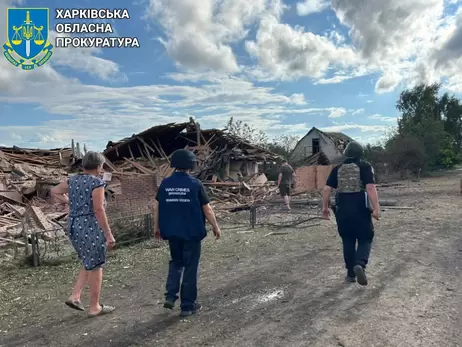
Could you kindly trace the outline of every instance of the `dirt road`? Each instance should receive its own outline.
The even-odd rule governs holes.
[[[181,322],[177,314],[166,314],[160,306],[168,257],[166,249],[149,249],[140,245],[116,251],[107,268],[103,302],[116,305],[118,309],[113,315],[89,320],[85,315],[67,309],[62,303],[68,295],[76,269],[76,263],[43,268],[8,271],[2,277],[0,287],[0,346],[138,346],[295,347],[302,346],[325,347],[401,347],[443,347],[462,346],[462,302],[460,269],[462,265],[461,198],[458,192],[458,177],[453,173],[400,187],[384,188],[379,194],[397,199],[400,205],[413,206],[413,210],[387,210],[382,213],[382,220],[376,223],[376,237],[368,272],[371,286],[364,288],[343,283],[344,272],[339,240],[333,222],[323,221],[320,226],[303,229],[287,230],[289,234],[265,236],[269,231],[259,227],[255,231],[226,229],[226,236],[220,243],[209,240],[205,243],[200,278],[200,298],[205,308],[197,317]],[[272,218],[285,218],[283,214]]]

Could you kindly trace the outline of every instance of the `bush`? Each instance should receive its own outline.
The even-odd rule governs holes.
[[[414,136],[396,135],[388,141],[386,145],[386,161],[391,167],[392,171],[398,171],[409,170],[412,172],[416,173],[421,170],[425,170],[428,166],[428,157],[426,154],[425,147],[423,141]]]

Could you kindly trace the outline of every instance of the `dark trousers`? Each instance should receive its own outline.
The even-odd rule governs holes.
[[[166,286],[166,291],[165,296],[167,300],[174,302],[179,299],[178,294],[180,291],[181,305],[181,309],[185,311],[189,310],[193,310],[197,297],[197,286],[198,268],[201,251],[201,241],[196,241],[192,242],[179,239],[175,239],[173,240],[169,240],[169,244],[171,259],[169,263],[169,271]],[[183,275],[183,279],[181,280],[182,275]]]
[[[351,277],[355,277],[353,270],[354,266],[361,265],[364,269],[367,266],[370,254],[372,243],[372,241],[363,238],[359,238],[347,236],[342,237],[343,245],[343,252],[345,264],[347,271],[347,275]]]
[[[374,235],[374,229],[370,215],[366,215],[360,216],[356,215],[356,216],[349,218],[348,217],[342,218],[337,217],[338,230],[342,239],[344,260],[348,276],[355,277],[353,270],[354,266],[359,265],[365,268],[368,264]]]

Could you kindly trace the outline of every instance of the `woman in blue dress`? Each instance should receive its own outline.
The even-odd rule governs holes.
[[[66,181],[59,184],[51,190],[52,196],[69,205],[68,228],[68,234],[71,242],[82,264],[82,268],[77,279],[70,298],[66,301],[66,305],[77,310],[84,311],[85,309],[81,302],[81,292],[88,283],[90,290],[90,306],[87,314],[91,317],[112,312],[114,307],[100,304],[100,297],[102,282],[102,268],[106,261],[106,250],[115,247],[115,240],[110,229],[105,211],[105,182],[99,178],[105,159],[101,153],[93,152],[87,152],[82,161],[83,173],[71,177]]]

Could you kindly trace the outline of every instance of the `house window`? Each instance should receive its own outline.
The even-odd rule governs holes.
[[[319,153],[320,151],[320,143],[319,139],[312,139],[312,153],[313,155]]]

